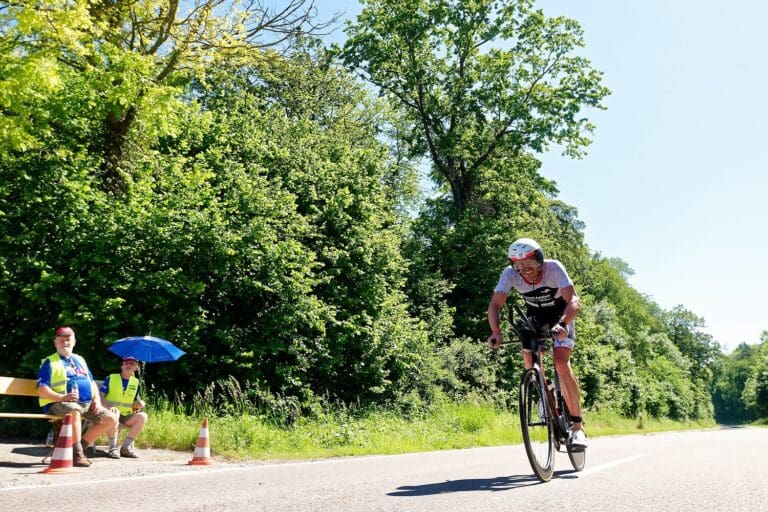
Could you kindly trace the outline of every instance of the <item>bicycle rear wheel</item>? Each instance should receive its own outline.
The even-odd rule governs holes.
[[[551,479],[554,467],[555,442],[552,423],[546,403],[546,396],[542,389],[535,369],[529,369],[523,375],[520,386],[519,409],[523,439],[527,456],[534,472],[541,481],[545,482]]]
[[[570,440],[569,438],[566,443],[566,449],[573,468],[578,472],[584,469],[586,461],[586,451],[582,447],[578,450],[573,450]],[[572,431],[573,421],[564,400],[563,399],[562,411],[569,436]]]
[[[583,470],[585,466],[586,460],[586,452],[583,448],[578,451],[574,451],[571,446],[570,442],[568,442],[566,447],[569,458],[574,469],[578,472]]]

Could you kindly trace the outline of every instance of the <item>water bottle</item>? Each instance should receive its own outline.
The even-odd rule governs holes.
[[[554,383],[549,379],[546,380],[547,387],[548,387],[550,391],[554,393],[555,389]]]
[[[79,389],[76,377],[70,377],[67,382],[67,392],[75,394],[74,401],[77,402],[79,397]]]
[[[54,430],[52,429],[48,432],[45,445],[48,447],[53,446],[54,434]]]

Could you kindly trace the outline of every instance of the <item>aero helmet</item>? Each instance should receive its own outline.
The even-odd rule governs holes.
[[[517,240],[509,246],[508,253],[508,258],[513,262],[533,257],[540,264],[542,264],[544,260],[544,255],[542,250],[538,243],[532,239],[528,238],[522,238]]]

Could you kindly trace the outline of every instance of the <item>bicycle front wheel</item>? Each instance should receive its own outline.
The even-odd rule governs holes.
[[[549,481],[552,477],[554,466],[555,442],[552,422],[546,402],[546,396],[539,381],[536,370],[530,368],[524,374],[521,380],[519,399],[519,409],[523,439],[527,456],[534,472],[539,479],[543,482]]]

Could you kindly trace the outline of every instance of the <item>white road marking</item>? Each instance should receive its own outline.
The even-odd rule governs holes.
[[[31,485],[18,487],[4,488],[0,488],[0,493],[9,491],[26,490],[47,488],[76,486],[98,484],[123,481],[146,480],[165,478],[187,475],[195,475],[208,474],[212,472],[222,472],[231,471],[237,469],[241,470],[247,468],[239,467],[236,468],[228,467],[226,468],[200,468],[199,470],[183,471],[150,475],[118,477],[97,480],[93,480],[47,484]]]
[[[613,467],[640,459],[646,456],[646,454],[639,454],[612,461],[598,466],[590,467],[576,474],[580,477],[595,473],[597,473]]]

